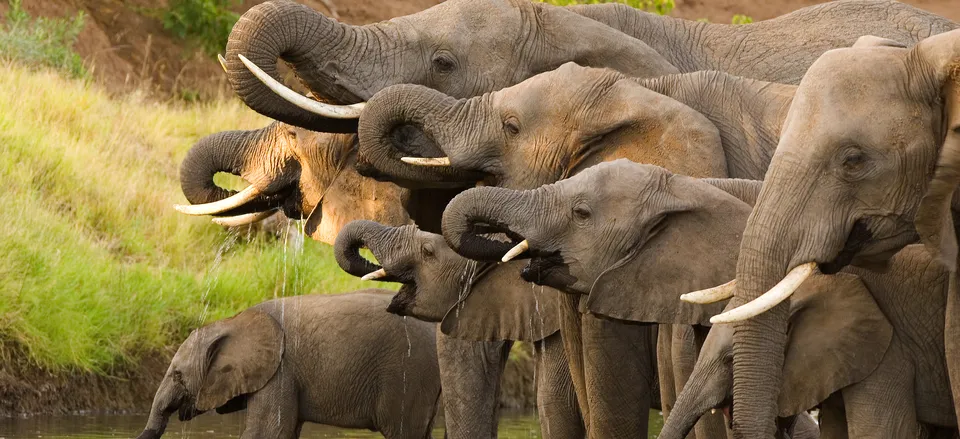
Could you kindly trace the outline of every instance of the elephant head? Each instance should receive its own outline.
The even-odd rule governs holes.
[[[596,165],[571,178],[533,190],[520,191],[501,188],[479,187],[460,194],[448,206],[442,219],[445,239],[461,255],[482,260],[505,260],[522,254],[532,258],[522,274],[525,280],[554,287],[570,293],[590,295],[579,303],[592,313],[620,319],[650,323],[703,324],[722,309],[721,304],[704,307],[680,302],[679,295],[733,279],[740,237],[750,211],[749,204],[703,180],[674,174],[660,167],[639,164],[621,159]],[[746,192],[760,183],[740,180],[720,181]],[[491,241],[484,235],[499,231],[513,238],[512,242]]]
[[[718,128],[703,115],[682,103],[646,88],[636,81],[612,70],[582,67],[574,63],[566,63],[558,69],[537,75],[517,85],[478,97],[459,100],[423,86],[401,85],[384,89],[367,103],[359,123],[359,162],[377,171],[361,168],[361,174],[385,174],[395,179],[427,182],[432,184],[460,182],[471,185],[481,179],[499,186],[517,189],[533,188],[565,178],[599,162],[622,158],[659,165],[689,175],[703,177],[723,177],[727,175],[726,161]],[[401,127],[427,137],[438,149],[421,153],[404,146]]]
[[[432,322],[441,322],[441,331],[456,338],[486,341],[512,340],[537,341],[559,330],[558,313],[558,295],[555,291],[536,288],[531,292],[530,287],[518,277],[522,264],[516,263],[497,266],[470,261],[458,255],[449,248],[441,235],[421,231],[415,226],[390,227],[367,220],[350,222],[341,232],[335,244],[335,256],[340,267],[349,273],[365,279],[398,282],[403,284],[388,308],[389,312]],[[359,254],[361,247],[368,247],[381,265],[375,265]]]
[[[307,7],[288,0],[272,0],[253,7],[242,16],[229,35],[225,65],[231,85],[245,103],[258,112],[278,120],[317,131],[354,132],[356,108],[330,108],[293,94],[271,79],[277,77],[276,63],[278,59],[287,62],[310,91],[321,100],[342,104],[354,104],[368,99],[378,91],[390,85],[407,83],[428,86],[455,97],[469,97],[515,84],[535,74],[551,70],[570,60],[586,65],[611,68],[645,78],[679,71],[645,43],[601,23],[561,7],[523,0],[451,0],[415,14],[365,26],[352,26],[341,23]]]
[[[883,314],[869,291],[856,275],[839,274],[834,276],[815,275],[801,284],[790,304],[788,342],[785,348],[784,378],[778,400],[776,416],[783,418],[801,415],[844,387],[860,382],[874,371],[885,355],[893,338],[893,327]],[[693,372],[679,395],[670,416],[666,420],[659,439],[678,439],[686,437],[701,416],[714,409],[723,409],[729,420],[733,388],[733,326],[726,324],[713,325],[705,340]]]
[[[176,207],[183,213],[201,215],[216,215],[214,222],[224,225],[238,225],[259,220],[281,208],[290,219],[306,218],[305,231],[315,239],[332,244],[340,228],[353,219],[368,218],[395,225],[410,223],[410,218],[404,210],[408,192],[391,184],[378,182],[359,176],[353,166],[356,153],[355,135],[319,133],[276,122],[258,130],[220,132],[201,139],[189,152],[181,164],[180,176],[182,192],[192,205]],[[235,194],[217,186],[213,177],[218,171],[238,175],[251,185]]]
[[[213,323],[193,331],[174,356],[155,396],[147,425],[137,439],[157,439],[163,434],[170,415],[177,411],[181,421],[186,421],[204,412],[215,409],[220,413],[227,413],[245,408],[245,396],[263,388],[276,374],[283,354],[284,334],[279,324],[270,316],[258,310],[247,310],[233,317]]]
[[[854,47],[829,51],[814,63],[799,85],[759,198],[745,229],[737,267],[736,304],[746,305],[714,318],[715,323],[743,321],[734,325],[734,426],[740,437],[771,437],[786,340],[788,305],[781,303],[802,280],[817,269],[830,274],[849,264],[875,267],[918,236],[954,270],[956,266],[956,240],[951,213],[951,201],[960,178],[960,30],[929,37],[909,50],[879,38],[862,38]]]

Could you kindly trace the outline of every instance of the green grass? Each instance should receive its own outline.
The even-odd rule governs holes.
[[[70,19],[33,18],[22,9],[21,4],[22,0],[8,0],[10,8],[0,28],[0,60],[15,60],[29,65],[55,68],[77,78],[88,77],[88,72],[83,63],[82,58],[72,49],[83,27],[85,17],[82,11]]]
[[[192,327],[229,315],[265,299],[314,292],[340,292],[371,286],[341,272],[334,262],[329,246],[306,239],[301,252],[265,234],[231,234],[205,219],[177,215],[171,205],[184,202],[177,180],[178,164],[195,140],[217,130],[263,127],[268,122],[234,100],[185,106],[144,101],[136,95],[113,99],[86,81],[66,79],[54,72],[3,62],[0,68],[0,242],[0,346],[21,346],[36,365],[53,370],[75,369],[104,372],[113,367],[136,362],[139,354],[179,343]]]

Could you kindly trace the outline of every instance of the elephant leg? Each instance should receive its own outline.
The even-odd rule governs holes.
[[[581,319],[582,315],[579,311],[579,301],[581,296],[570,294],[560,294],[560,318],[561,338],[568,363],[568,369],[570,373],[580,411],[585,428],[589,431],[589,410],[584,373]]]
[[[248,397],[247,404],[244,429],[239,439],[294,439],[298,437],[302,427],[298,403],[299,397],[297,393],[291,369],[281,366],[276,375],[262,388]]]
[[[920,429],[916,416],[916,408],[914,390],[915,371],[901,349],[896,335],[888,351],[875,371],[865,379],[841,390],[847,419],[849,436],[853,438],[872,438],[876,437],[907,438],[919,437]]]
[[[579,407],[560,333],[558,332],[534,344],[536,355],[537,399],[538,414],[541,427],[541,436],[545,439],[583,439],[586,433]]]
[[[499,402],[501,379],[509,351],[510,343],[504,342],[479,342],[455,339],[442,334],[438,326],[437,337],[437,346],[446,432],[446,437],[453,439],[495,438],[497,434]]]
[[[949,284],[946,302],[945,329],[944,333],[946,362],[951,386],[956,419],[960,420],[960,288],[956,272],[951,272],[949,276]]]
[[[664,419],[668,418],[676,402],[678,385],[676,384],[675,369],[673,363],[673,332],[674,325],[670,324],[663,324],[659,326],[657,345],[657,353],[658,375],[660,387],[661,403],[661,408]]]
[[[824,401],[821,405],[819,419],[821,439],[849,439],[847,422],[845,410],[841,392],[835,392]]]
[[[698,357],[700,348],[706,336],[707,329],[702,327],[702,333],[698,334],[694,327],[689,325],[671,325],[672,329],[672,341],[670,345],[673,370],[675,394],[679,394],[682,390],[693,371]],[[696,424],[688,438],[710,439],[728,437],[728,431],[724,416],[721,412],[704,414]]]
[[[630,323],[599,318],[589,314],[583,314],[582,323],[584,362],[584,374],[590,411],[589,438],[634,438],[647,436],[652,394],[656,378],[653,365],[656,349],[650,341],[653,325]]]

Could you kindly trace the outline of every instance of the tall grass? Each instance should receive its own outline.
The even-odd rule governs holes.
[[[306,239],[301,251],[265,235],[229,234],[206,219],[178,215],[170,206],[184,201],[177,180],[178,164],[191,145],[201,136],[218,130],[259,128],[268,122],[234,100],[181,107],[138,99],[136,95],[114,99],[88,83],[9,63],[0,63],[0,228],[0,347],[12,343],[25,348],[33,362],[48,369],[78,369],[103,372],[119,364],[134,362],[140,353],[179,343],[190,328],[233,313],[268,298],[313,292],[338,292],[361,288],[361,283],[338,270],[329,247]]]

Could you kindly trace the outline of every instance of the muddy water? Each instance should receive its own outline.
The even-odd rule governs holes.
[[[23,419],[0,419],[0,439],[16,439],[39,438],[51,439],[108,438],[134,438],[141,432],[146,420],[146,415],[97,415],[79,416],[58,416],[34,417]],[[185,438],[208,439],[237,438],[243,427],[243,413],[236,413],[227,415],[204,414],[184,424],[172,418],[163,438]],[[502,414],[498,435],[502,439],[537,439],[541,438],[539,425],[534,414],[528,413],[507,412]],[[380,434],[358,430],[348,430],[312,424],[305,424],[301,435],[301,439],[338,438],[382,438]],[[659,430],[662,422],[658,413],[651,411],[651,429]],[[433,438],[443,438],[442,418],[433,433]],[[651,431],[650,437],[654,439],[658,433]]]

